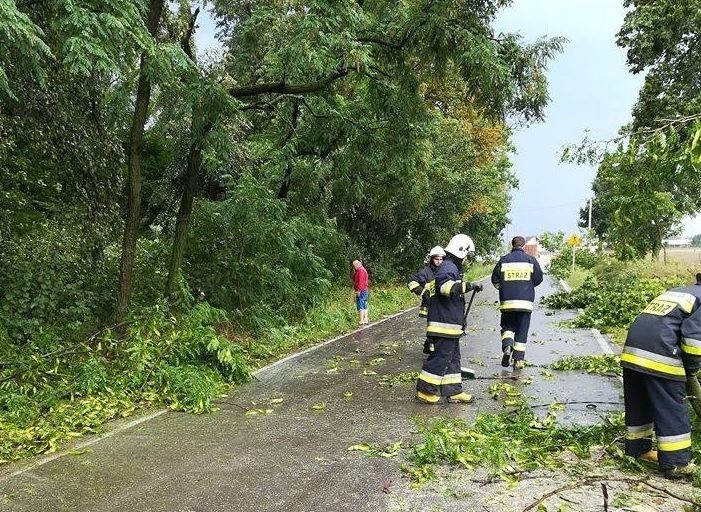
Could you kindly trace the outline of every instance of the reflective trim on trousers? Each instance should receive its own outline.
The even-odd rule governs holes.
[[[418,377],[419,379],[434,385],[439,386],[443,380],[443,376],[436,375],[426,371],[427,370],[422,370]]]
[[[626,430],[625,439],[632,440],[642,439],[647,437],[651,437],[653,433],[654,423],[648,423],[648,424],[636,426],[626,426]]]
[[[533,311],[533,302],[524,300],[506,300],[501,302],[500,310],[505,311]]]
[[[672,436],[657,436],[658,450],[669,452],[687,449],[691,447],[691,435],[689,431],[688,433],[680,434]]]
[[[462,325],[440,322],[428,321],[427,328],[427,334],[429,335],[441,337],[458,337],[462,336],[463,332]]]

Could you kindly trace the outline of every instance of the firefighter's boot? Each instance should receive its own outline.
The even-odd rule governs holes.
[[[429,393],[421,392],[423,391],[418,391],[416,395],[417,400],[418,400],[425,403],[431,404],[435,404],[439,402],[440,400],[440,396],[434,395]]]
[[[448,397],[447,400],[450,403],[471,403],[473,400],[472,394],[471,396],[470,394],[464,392],[451,396]]]
[[[637,457],[638,460],[654,463],[658,463],[658,455],[657,450],[652,449],[638,456]]]
[[[511,345],[507,345],[503,350],[503,354],[501,362],[501,366],[506,368],[510,366],[511,364],[512,351],[512,347]]]

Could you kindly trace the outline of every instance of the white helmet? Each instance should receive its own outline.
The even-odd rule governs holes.
[[[428,264],[434,256],[445,256],[445,252],[441,246],[434,246],[426,255],[424,260],[424,264]]]
[[[445,249],[446,252],[451,254],[462,260],[469,255],[474,255],[475,251],[475,247],[471,238],[464,234],[458,234],[452,237]]]
[[[445,253],[446,254],[444,250],[441,246],[437,245],[432,248],[429,252],[429,257],[438,256],[445,256]]]

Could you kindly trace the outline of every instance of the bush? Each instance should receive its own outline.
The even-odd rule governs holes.
[[[46,334],[53,333],[60,338],[70,338],[95,327],[107,316],[114,289],[110,282],[110,275],[101,261],[94,258],[80,232],[59,222],[43,224],[21,238],[7,241],[0,250],[0,258],[3,262],[3,271],[0,277],[0,340],[3,335],[18,344],[26,343],[34,337],[51,338]]]
[[[572,248],[568,246],[555,255],[546,269],[548,273],[558,278],[563,279],[568,277],[572,269]],[[609,258],[601,253],[593,253],[586,249],[578,249],[575,253],[575,265],[585,269],[591,269],[600,264]]]
[[[635,264],[628,264],[611,260],[605,260],[592,268],[592,272],[580,288],[570,293],[562,292],[543,298],[542,303],[549,307],[559,309],[572,309],[581,308],[585,311],[574,320],[574,327],[591,327],[607,330],[613,328],[627,327],[652,299],[670,287],[680,286],[689,282],[687,269],[676,267],[662,271],[657,266],[647,266],[643,263]]]
[[[218,203],[200,202],[197,206],[188,243],[184,273],[191,286],[201,289],[211,304],[233,313],[234,317],[244,325],[257,329],[272,322],[295,317],[317,304],[328,292],[333,281],[347,282],[348,270],[343,251],[343,238],[335,230],[331,221],[324,223],[307,219],[304,215],[287,218],[285,204],[276,199],[271,191],[249,179],[243,178],[234,188],[229,198]]]

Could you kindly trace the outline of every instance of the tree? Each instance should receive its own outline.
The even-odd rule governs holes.
[[[701,182],[698,170],[701,165],[701,96],[698,52],[694,51],[701,37],[701,2],[696,0],[688,2],[627,0],[624,5],[629,8],[616,42],[627,50],[628,63],[633,74],[646,70],[645,82],[633,111],[633,122],[622,129],[614,148],[598,155],[587,141],[575,151],[575,160],[599,160],[599,168],[594,184],[593,227],[599,236],[613,244],[621,257],[640,257],[651,251],[655,257],[660,249],[662,239],[676,232],[682,216],[696,213],[701,207],[698,192]]]
[[[539,237],[539,243],[547,250],[551,252],[555,252],[560,250],[565,247],[565,234],[562,230],[554,233],[552,232],[546,232],[542,233]]]
[[[678,2],[671,0],[626,0],[623,5],[629,9],[617,37],[617,45],[627,49],[627,60],[632,73],[646,72],[644,84],[633,112],[633,131],[657,128],[678,117],[701,112],[701,91],[699,83],[699,73],[701,58],[697,50],[701,39],[701,0]]]
[[[121,321],[124,317],[131,301],[136,246],[140,221],[141,193],[141,170],[142,148],[144,129],[147,119],[151,95],[151,81],[146,72],[149,58],[148,52],[144,51],[140,57],[139,72],[134,111],[129,134],[127,166],[128,170],[127,179],[128,192],[127,199],[127,212],[122,245],[122,254],[120,264],[119,291],[116,312],[116,320]],[[146,24],[149,34],[155,38],[160,22],[164,4],[164,0],[150,0],[146,18]]]

